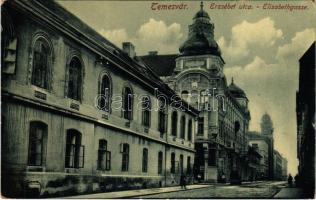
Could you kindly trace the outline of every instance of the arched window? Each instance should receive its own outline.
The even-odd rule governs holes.
[[[199,94],[197,90],[193,90],[191,91],[190,102],[192,104],[198,104],[199,100],[198,101],[199,97]]]
[[[185,139],[185,128],[186,124],[184,123],[186,123],[185,120],[186,120],[184,115],[183,117],[182,115],[180,122],[180,137],[181,139]]]
[[[142,166],[142,172],[147,172],[148,168],[148,149],[146,148],[144,148],[143,151]]]
[[[68,89],[68,93],[67,97],[76,100],[81,100],[82,81],[82,65],[78,57],[73,57],[70,62],[69,65],[69,70]]]
[[[181,153],[179,161],[180,167],[180,174],[184,173],[183,172],[183,156]]]
[[[192,141],[192,119],[190,119],[188,123],[188,137],[187,137],[189,141]]]
[[[111,153],[107,148],[107,141],[103,139],[99,140],[98,157],[98,170],[110,170],[111,168]]]
[[[172,116],[172,130],[171,134],[174,136],[177,136],[177,117],[178,119],[177,115],[177,111],[173,111]]]
[[[224,138],[225,130],[224,122],[222,120],[220,123],[219,132],[220,138],[224,139],[222,138]]]
[[[165,133],[166,131],[166,129],[167,115],[166,108],[164,107],[160,107],[158,113],[158,129],[160,133]]]
[[[110,112],[110,104],[112,92],[111,89],[111,82],[109,76],[105,74],[105,75],[102,76],[100,87],[100,91],[99,96],[100,94],[99,101],[99,109],[108,112]]]
[[[133,103],[133,96],[132,89],[129,87],[124,87],[123,92],[123,116],[125,119],[132,120]]]
[[[146,96],[142,98],[142,124],[147,127],[150,127],[151,111],[151,101],[149,96]]]
[[[181,98],[186,101],[188,101],[188,98],[189,92],[185,90],[181,92]]]
[[[85,146],[81,145],[81,133],[76,130],[72,129],[68,129],[70,130],[67,130],[66,147],[65,166],[67,168],[83,168],[84,164],[84,147]]]
[[[170,172],[173,173],[175,173],[175,153],[171,153],[171,168]]]
[[[163,152],[160,151],[158,154],[158,174],[162,174],[163,160]]]
[[[240,123],[237,121],[235,121],[234,126],[234,131],[236,137],[237,135],[237,134],[240,129]]]
[[[122,161],[122,171],[128,171],[129,167],[129,144],[125,143],[123,144],[121,144]]]
[[[32,122],[30,123],[29,142],[28,161],[28,165],[31,166],[39,166],[43,165],[45,146],[47,145],[44,143],[44,139],[47,135],[47,126],[45,123],[39,122]]]
[[[39,37],[35,42],[33,49],[33,56],[32,69],[31,84],[41,88],[48,89],[49,89],[50,77],[50,68],[51,50],[48,43],[43,37]]]
[[[198,117],[198,129],[197,134],[199,135],[203,135],[204,133],[204,117]]]
[[[200,102],[203,104],[208,102],[208,95],[207,90],[202,90],[200,93],[200,100],[201,98]]]
[[[189,155],[187,158],[187,175],[191,174],[192,169],[191,164],[191,159]]]

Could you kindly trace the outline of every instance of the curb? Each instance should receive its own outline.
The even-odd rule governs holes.
[[[153,195],[158,194],[172,193],[172,192],[187,191],[197,189],[205,188],[213,186],[214,185],[208,185],[207,187],[193,188],[187,189],[183,189],[171,191],[163,192],[155,192],[150,194],[138,195],[133,195],[121,197],[115,198],[112,199],[128,198],[134,197],[145,196]],[[207,185],[206,183],[205,185]]]

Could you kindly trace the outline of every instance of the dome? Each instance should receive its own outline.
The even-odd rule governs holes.
[[[181,46],[179,50],[180,51],[182,55],[195,55],[208,54],[219,55],[221,54],[218,46],[216,42],[211,40],[211,41],[203,34],[194,34],[186,40]]]
[[[237,98],[247,98],[245,92],[234,83],[233,79],[232,77],[232,81],[228,88],[228,89],[233,96]]]
[[[195,15],[193,19],[193,24],[189,26],[189,35],[187,40],[180,46],[179,50],[182,56],[183,55],[197,55],[210,54],[220,56],[221,54],[220,49],[214,38],[214,25],[210,20],[208,13],[203,10],[203,2],[201,2],[201,8]]]
[[[202,18],[206,18],[210,19],[209,15],[208,14],[208,13],[203,10],[203,4],[201,4],[201,10],[196,13],[193,19]]]

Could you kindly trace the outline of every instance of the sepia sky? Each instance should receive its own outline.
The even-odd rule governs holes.
[[[295,108],[296,102],[295,98],[298,85],[298,60],[315,39],[315,21],[316,5],[310,1],[204,1],[204,8],[208,13],[215,26],[215,38],[221,48],[222,56],[226,63],[224,70],[228,81],[234,76],[234,82],[244,90],[248,96],[251,116],[250,130],[260,131],[260,119],[265,112],[269,113],[273,121],[274,129],[275,148],[288,159],[288,171],[296,175],[298,162],[296,156],[296,117]],[[130,41],[135,45],[137,55],[144,55],[149,51],[156,50],[161,54],[178,53],[179,46],[187,37],[188,25],[192,23],[193,16],[200,8],[200,1],[73,1],[58,1],[60,4],[119,47],[123,41]],[[263,10],[262,7],[265,3],[297,5],[308,5],[307,9],[294,11],[282,10]],[[248,10],[232,9],[209,9],[212,3],[221,4],[230,3],[239,5],[245,3],[252,5],[254,9]],[[187,9],[181,10],[151,10],[152,2],[160,4],[187,4]]]

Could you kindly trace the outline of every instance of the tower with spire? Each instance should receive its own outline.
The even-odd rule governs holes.
[[[243,171],[243,157],[247,148],[247,142],[246,133],[248,131],[250,116],[248,109],[248,100],[245,92],[232,79],[232,83],[228,86],[225,75],[223,70],[225,62],[221,55],[221,50],[214,37],[215,24],[209,15],[205,10],[202,1],[199,9],[193,17],[193,21],[189,28],[187,38],[179,48],[179,54],[165,55],[151,54],[147,56],[142,56],[141,59],[147,64],[174,90],[181,96],[183,100],[200,110],[196,125],[197,131],[195,138],[195,148],[196,152],[195,159],[194,176],[201,176],[203,180],[207,182],[228,181],[235,176],[242,177]]]
[[[214,25],[211,20],[207,12],[204,11],[203,6],[203,2],[201,2],[200,9],[195,15],[193,18],[193,22],[194,23],[189,26],[189,32],[188,39],[183,43],[179,49],[181,55],[199,55],[210,54],[220,56],[221,54],[220,49],[218,45],[214,39]]]

